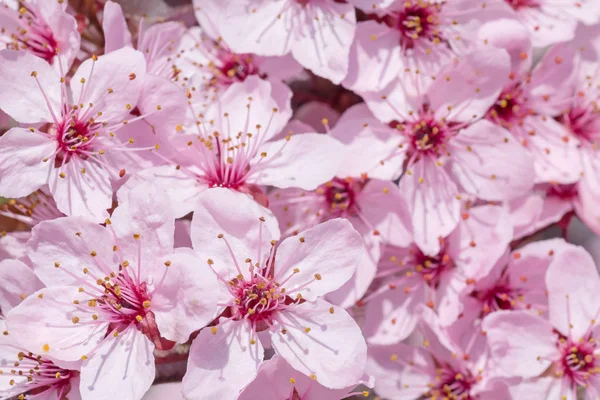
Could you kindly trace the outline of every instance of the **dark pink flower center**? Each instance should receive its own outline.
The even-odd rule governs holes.
[[[95,135],[94,128],[101,128],[93,123],[83,121],[77,118],[75,113],[73,113],[73,118],[66,117],[56,126],[50,129],[50,132],[54,131],[56,136],[58,151],[56,159],[57,166],[58,168],[63,161],[68,162],[74,155],[85,159],[90,155],[93,148],[92,143]]]
[[[256,324],[261,325],[262,328],[266,328],[265,324],[271,321],[273,313],[286,308],[291,301],[285,294],[285,289],[280,288],[273,280],[259,276],[255,276],[250,280],[241,279],[233,281],[233,287],[234,301],[235,305],[232,309],[232,316],[236,319],[246,318]]]
[[[526,106],[526,99],[523,97],[522,92],[518,87],[513,87],[502,92],[498,99],[488,113],[487,118],[496,123],[508,128],[522,121],[528,114],[528,110]]]
[[[539,6],[538,0],[505,0],[505,2],[509,4],[513,9],[518,10],[522,8],[534,8]]]
[[[55,39],[52,31],[43,18],[37,6],[26,2],[20,2],[21,9],[15,12],[15,17],[18,21],[20,26],[19,32],[14,32],[11,36],[14,42],[8,43],[7,47],[17,50],[26,49],[38,57],[42,58],[51,64],[56,56],[56,51],[58,44]]]
[[[216,69],[214,79],[219,83],[228,85],[237,82],[243,82],[248,76],[255,75],[261,75],[263,78],[267,76],[261,73],[256,63],[254,62],[253,55],[247,54],[236,54],[226,51],[221,51],[219,57],[221,65]]]
[[[600,136],[600,109],[597,104],[594,102],[585,107],[574,107],[567,113],[562,115],[558,120],[564,125],[578,138],[585,144],[590,144],[593,146],[597,147],[596,143]]]
[[[334,179],[321,186],[317,189],[317,193],[323,195],[328,206],[330,214],[333,216],[340,216],[355,215],[360,211],[356,202],[356,196],[364,186],[365,182],[361,180],[357,180],[349,178],[347,179],[334,178]]]
[[[561,354],[561,358],[558,366],[558,373],[570,378],[573,383],[585,386],[591,376],[596,375],[598,370],[597,358],[594,353],[596,346],[594,338],[588,338],[577,341],[572,340],[567,338],[561,337],[558,342],[558,347]]]
[[[435,256],[429,256],[424,254],[415,246],[412,251],[413,257],[414,271],[420,274],[430,287],[436,287],[439,283],[442,274],[447,271],[455,267],[453,260],[450,257],[444,250],[441,250],[439,254]]]
[[[564,200],[571,200],[577,197],[578,193],[577,184],[553,184],[548,187],[546,194],[547,197],[555,197]]]
[[[433,398],[465,400],[472,400],[473,398],[470,393],[472,388],[477,382],[477,378],[472,376],[470,372],[459,372],[447,364],[443,364],[436,370],[436,379],[430,384],[431,390],[426,396]]]
[[[0,373],[5,376],[13,375],[15,379],[8,381],[9,385],[17,390],[22,389],[22,394],[26,395],[26,399],[30,396],[39,395],[45,392],[49,394],[53,393],[56,395],[50,397],[58,399],[63,399],[69,392],[71,388],[71,379],[79,375],[79,372],[62,368],[56,365],[51,361],[29,352],[19,352],[17,355],[17,361],[9,365],[6,360],[0,360]],[[18,382],[23,378],[27,379],[25,383]]]
[[[485,291],[479,292],[475,292],[473,295],[481,301],[483,305],[482,306],[483,313],[486,314],[496,311],[503,310],[510,310],[520,308],[519,305],[522,299],[522,293],[518,290],[509,286],[508,284],[500,283]]]
[[[403,136],[407,139],[409,147],[408,152],[408,159],[415,155],[421,156],[428,155],[436,158],[446,154],[446,142],[462,127],[454,123],[450,123],[441,121],[436,118],[432,110],[425,106],[414,118],[400,122],[396,121],[392,121],[389,126],[400,131]]]

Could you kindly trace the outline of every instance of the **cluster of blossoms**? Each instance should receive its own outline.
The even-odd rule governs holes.
[[[597,269],[600,221],[600,0],[193,0],[177,19],[138,16],[127,1],[0,0],[0,399],[81,400],[125,399],[326,400],[370,397],[409,400],[595,400],[600,398],[600,276]],[[590,233],[589,254],[571,232],[577,223]]]

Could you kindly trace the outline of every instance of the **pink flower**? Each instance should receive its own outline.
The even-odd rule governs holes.
[[[146,73],[141,92],[136,106],[131,113],[136,116],[144,115],[145,124],[137,124],[132,127],[125,127],[128,135],[132,136],[141,143],[152,146],[157,140],[163,144],[163,140],[176,131],[177,126],[185,121],[187,106],[187,100],[184,91],[179,82],[180,72],[176,62],[179,54],[178,47],[186,28],[182,23],[174,22],[159,23],[146,27],[143,20],[139,23],[137,35],[137,42],[134,47],[127,24],[120,5],[112,1],[107,1],[104,7],[103,22],[103,28],[105,36],[105,53],[109,53],[125,47],[136,48],[144,55],[146,62]],[[145,153],[143,167],[147,168],[161,162],[149,153]],[[149,136],[154,143],[146,143]],[[161,113],[156,113],[158,103]]]
[[[349,177],[345,178],[337,177],[312,191],[306,191],[295,189],[274,190],[270,195],[269,205],[279,221],[284,237],[296,235],[301,231],[314,227],[323,222],[336,218],[347,218],[362,236],[364,249],[363,258],[359,264],[356,272],[348,282],[338,290],[326,296],[330,301],[343,307],[350,307],[363,297],[375,276],[381,251],[380,244],[381,240],[391,241],[400,246],[409,244],[411,239],[410,233],[405,230],[410,224],[410,219],[400,190],[392,182],[374,179],[372,180]]]
[[[66,217],[40,223],[33,230],[33,236],[28,245],[28,254],[36,274],[47,286],[26,299],[9,313],[6,323],[20,345],[45,357],[70,362],[81,361],[81,393],[87,399],[126,398],[139,400],[155,378],[153,348],[163,346],[162,338],[185,342],[194,329],[211,321],[214,317],[216,279],[210,270],[194,268],[184,252],[173,252],[174,220],[163,192],[150,185],[143,185],[130,192],[128,199],[119,205],[104,227],[81,217]]]
[[[544,281],[548,267],[553,258],[556,249],[562,248],[566,243],[561,238],[537,242],[531,243],[508,254],[502,256],[488,274],[477,281],[472,288],[469,296],[477,300],[478,304],[473,302],[471,307],[478,307],[481,312],[481,318],[492,312],[503,310],[530,310],[534,313],[541,315],[547,315],[548,303],[546,289]]]
[[[117,131],[122,127],[142,117],[131,117],[130,112],[136,105],[144,80],[145,63],[142,54],[131,49],[122,49],[110,54],[90,59],[82,63],[69,85],[44,61],[27,53],[8,50],[0,51],[0,71],[5,82],[0,89],[0,100],[3,110],[22,124],[32,124],[31,128],[13,128],[0,138],[0,195],[7,197],[23,197],[47,184],[59,210],[68,215],[84,215],[99,219],[104,218],[112,204],[111,178],[116,180],[126,172],[122,162],[112,161],[122,153],[132,154],[131,143],[135,140],[121,137]]]
[[[267,0],[244,0],[229,3],[218,30],[230,49],[239,54],[252,53],[262,56],[281,56],[291,53],[298,63],[320,76],[330,80],[334,83],[340,83],[348,72],[348,58],[356,27],[356,20],[353,5],[341,4],[332,0],[305,1],[289,0],[274,2]],[[201,6],[202,1],[195,1]]]
[[[592,25],[597,23],[600,17],[600,4],[593,0],[566,1],[562,0],[504,0],[513,11],[516,18],[528,28],[535,47],[545,47],[556,43],[570,41],[574,36],[578,23],[583,23],[587,25]],[[502,2],[503,0],[495,0],[490,3]]]
[[[3,317],[28,296],[44,286],[28,266],[18,261],[10,260],[0,261],[0,330],[1,334],[0,339],[0,397],[5,398],[40,398],[61,399],[65,396],[72,398],[80,398],[79,389],[79,373],[77,363],[65,363],[35,354],[26,350],[19,346],[15,336],[7,330],[6,323]]]
[[[275,218],[244,194],[218,188],[202,192],[192,220],[192,243],[197,253],[194,264],[198,266],[202,257],[218,278],[222,289],[222,299],[217,302],[220,315],[217,325],[203,329],[192,344],[187,373],[183,381],[184,397],[195,399],[211,397],[220,398],[235,398],[241,390],[253,380],[263,359],[264,344],[270,338],[273,349],[294,369],[328,388],[335,389],[347,388],[360,380],[363,375],[366,356],[366,345],[357,325],[345,311],[320,298],[326,294],[342,286],[354,273],[362,251],[360,237],[348,221],[337,219],[326,222],[285,240],[278,247],[275,240],[279,235]]]
[[[439,252],[433,255],[427,255],[415,243],[404,247],[388,246],[384,248],[378,268],[376,289],[363,300],[366,305],[366,314],[363,330],[370,344],[393,344],[405,339],[412,333],[418,322],[421,308],[426,306],[437,311],[443,324],[448,326],[457,320],[464,308],[477,309],[472,304],[463,306],[460,295],[471,292],[471,286],[489,274],[494,265],[505,252],[511,239],[512,230],[507,220],[505,211],[499,206],[479,206],[470,209],[463,214],[462,220],[451,234],[442,240]]]
[[[321,134],[306,134],[290,136],[280,140],[270,140],[285,127],[291,113],[289,90],[280,83],[270,83],[255,77],[249,77],[243,82],[232,84],[214,104],[187,127],[188,131],[173,138],[173,145],[178,151],[162,157],[169,164],[148,169],[131,178],[124,188],[135,185],[141,180],[151,180],[165,186],[179,218],[194,210],[199,194],[207,188],[222,187],[251,194],[264,205],[266,198],[259,185],[270,185],[281,188],[294,187],[310,190],[332,178],[341,161],[341,145],[337,140]]]
[[[67,2],[39,0],[27,0],[29,1],[12,2],[6,1],[0,4],[0,24],[2,28],[0,35],[0,43],[6,48],[16,50],[23,50],[43,59],[55,67],[56,71],[68,72],[80,48],[80,36],[75,18],[66,12]]]
[[[370,345],[367,372],[375,378],[375,392],[381,396],[391,399],[417,400],[422,398],[433,399],[469,399],[476,400],[509,399],[506,388],[499,385],[494,388],[488,383],[485,350],[485,338],[477,327],[472,325],[473,321],[470,317],[464,317],[452,326],[445,328],[441,326],[431,311],[424,310],[424,320],[419,326],[419,346],[412,346],[402,343],[385,346]]]
[[[514,229],[513,240],[522,239],[546,228],[555,223],[561,224],[568,223],[573,213],[574,207],[580,208],[578,197],[577,184],[537,184],[530,193],[510,201],[507,204]]]
[[[484,26],[480,32],[480,40],[492,46],[506,49],[511,56],[511,70],[508,81],[504,81],[502,91],[487,113],[486,119],[509,130],[516,139],[531,151],[533,156],[537,183],[543,182],[574,183],[579,179],[581,171],[580,155],[577,150],[579,139],[575,137],[562,125],[553,118],[559,116],[569,105],[574,92],[573,87],[575,50],[567,45],[558,45],[548,50],[533,71],[529,72],[532,62],[532,49],[530,35],[525,27],[513,20],[498,20]]]
[[[356,115],[354,129],[332,135],[354,148],[358,156],[354,168],[360,168],[371,177],[383,179],[400,179],[399,187],[405,193],[412,218],[415,242],[425,254],[434,255],[440,251],[439,238],[447,236],[458,224],[460,217],[460,194],[466,193],[480,199],[490,201],[504,201],[526,193],[533,185],[533,171],[531,155],[503,129],[485,120],[480,120],[495,101],[508,74],[508,57],[504,51],[485,49],[464,57],[448,66],[426,93],[416,99],[408,97],[401,86],[394,87],[385,95],[365,95],[368,105],[381,120],[388,121],[393,129],[379,125],[371,126],[371,120],[365,121],[367,114],[364,107],[358,106],[348,110]],[[367,151],[365,143],[370,143]]]
[[[443,68],[455,58],[475,49],[477,29],[486,21],[498,16],[498,7],[492,2],[481,3],[470,0],[436,1],[372,0],[352,0],[348,1],[365,11],[367,20],[357,25],[356,37],[350,52],[350,64],[348,74],[343,82],[344,86],[359,92],[379,92],[392,83],[403,86],[407,92],[411,94],[424,92],[432,84]]]
[[[598,367],[595,335],[600,307],[597,294],[600,289],[600,278],[592,259],[586,251],[581,248],[565,244],[556,254],[547,271],[546,280],[549,308],[549,320],[524,311],[499,311],[488,316],[483,323],[483,328],[487,333],[495,373],[502,376],[514,376],[531,378],[539,376],[547,371],[553,378],[552,389],[564,399],[575,400],[578,386],[585,386],[587,395],[595,398],[600,390],[600,385],[595,377]]]
[[[253,400],[257,399],[266,400],[294,399],[311,400],[322,400],[341,399],[351,395],[354,387],[361,383],[369,384],[368,382],[362,381],[358,381],[354,384],[342,389],[331,389],[321,385],[295,370],[280,355],[276,355],[267,361],[263,362],[259,368],[257,376],[242,392],[238,399],[241,400]],[[368,390],[361,393],[361,395],[368,396]]]

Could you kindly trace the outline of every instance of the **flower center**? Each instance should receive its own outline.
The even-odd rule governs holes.
[[[523,98],[521,90],[516,87],[503,91],[494,105],[493,105],[488,113],[488,119],[503,126],[508,128],[517,123],[527,116],[528,112],[524,105],[525,101]]]
[[[587,143],[597,146],[596,142],[599,137],[600,127],[600,118],[598,117],[600,110],[596,102],[592,102],[590,106],[586,107],[574,107],[567,113],[562,115],[558,120],[569,129],[576,137]]]
[[[220,55],[221,66],[216,69],[214,79],[219,83],[226,84],[228,85],[237,82],[243,82],[248,76],[255,75],[259,75],[260,72],[257,65],[253,61],[253,56],[249,54],[235,54],[223,51]]]
[[[483,304],[483,313],[486,314],[500,310],[511,310],[517,308],[517,302],[522,301],[522,297],[521,293],[505,284],[499,284],[488,290],[483,292],[474,293],[474,296],[480,300]]]
[[[17,50],[25,48],[35,55],[51,63],[56,55],[56,51],[58,44],[53,35],[52,31],[46,23],[40,13],[37,6],[23,2],[20,2],[21,7],[16,18],[18,19],[20,27],[16,33],[12,35],[14,42],[9,44],[8,47]]]
[[[118,275],[112,276],[108,279],[98,279],[97,284],[104,290],[104,295],[98,298],[89,301],[88,305],[99,308],[103,321],[110,322],[109,331],[117,330],[122,331],[133,323],[143,332],[146,327],[147,322],[153,322],[154,316],[150,310],[151,298],[147,291],[147,285],[145,281],[140,284],[136,284],[128,273],[119,273]]]
[[[237,279],[233,281],[233,290],[234,298],[233,317],[236,319],[246,318],[255,323],[264,322],[269,322],[273,313],[285,307],[288,299],[285,293],[285,289],[280,288],[273,280],[256,275],[251,280]]]
[[[596,357],[593,352],[596,348],[595,342],[592,337],[588,340],[582,340],[575,342],[570,339],[560,338],[558,345],[561,355],[560,368],[563,374],[569,377],[573,382],[584,386],[588,381],[590,375],[596,375],[598,367],[596,361]]]
[[[546,197],[556,197],[563,200],[570,200],[578,196],[577,183],[573,184],[553,184],[549,186],[546,192]]]
[[[361,190],[365,183],[364,181],[360,180],[334,178],[334,179],[321,186],[316,192],[323,195],[329,207],[329,211],[332,216],[353,215],[358,213],[358,206],[356,203],[356,197],[359,191]]]
[[[413,256],[413,261],[415,265],[414,269],[417,273],[421,274],[423,278],[430,286],[435,287],[438,285],[443,272],[454,267],[454,263],[448,254],[446,254],[444,250],[441,250],[439,254],[435,256],[429,256],[422,253],[420,249],[415,246],[412,250]]]
[[[522,8],[532,8],[540,6],[537,0],[505,0],[505,2],[509,4],[513,9],[518,10]]]
[[[57,366],[51,361],[29,352],[18,352],[17,357],[18,361],[13,364],[7,365],[2,365],[6,360],[0,361],[0,372],[4,375],[13,375],[16,379],[7,382],[12,386],[21,385],[17,382],[18,378],[25,377],[28,381],[22,385],[23,393],[33,395],[42,393],[46,391],[55,391],[59,394],[56,398],[61,399],[70,392],[71,378],[77,376],[78,372],[65,369]]]
[[[436,379],[430,384],[432,388],[430,392],[431,398],[436,397],[461,400],[471,400],[472,398],[470,394],[471,388],[478,380],[469,373],[464,373],[458,372],[448,365],[442,365],[441,367],[437,368]]]

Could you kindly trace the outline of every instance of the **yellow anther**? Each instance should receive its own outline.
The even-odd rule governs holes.
[[[142,303],[144,308],[150,308],[151,304],[152,303],[148,300],[146,300]]]
[[[214,327],[211,327],[211,332],[214,336],[218,331],[218,328],[216,326],[212,326]]]

